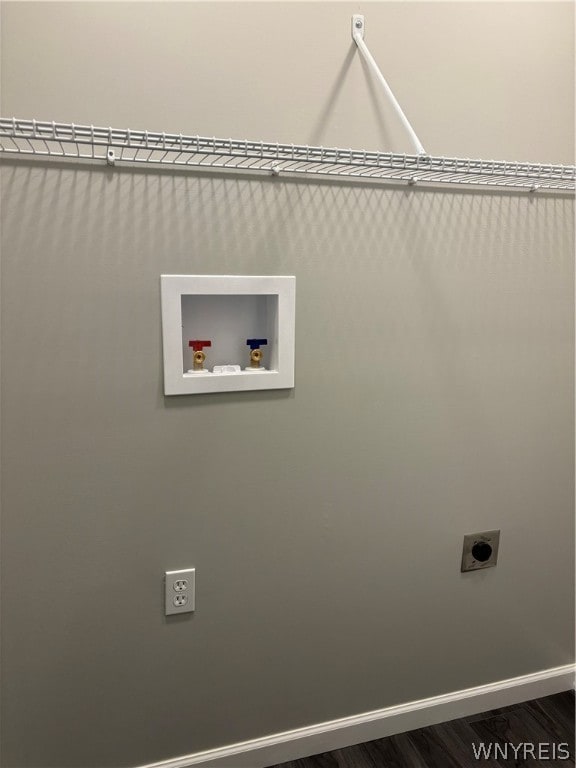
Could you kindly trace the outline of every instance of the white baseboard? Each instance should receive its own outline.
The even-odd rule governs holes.
[[[146,765],[138,768],[262,768],[295,759],[336,749],[459,718],[553,694],[573,688],[576,666],[571,664],[535,673],[378,710],[280,733],[223,747]]]

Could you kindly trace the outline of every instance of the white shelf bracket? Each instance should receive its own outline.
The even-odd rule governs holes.
[[[403,111],[374,59],[364,41],[365,23],[364,16],[359,14],[352,15],[352,37],[370,69],[379,81],[408,134],[418,154],[425,155],[427,154],[424,148]]]

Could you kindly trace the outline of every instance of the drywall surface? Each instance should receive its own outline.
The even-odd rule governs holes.
[[[573,201],[566,197],[395,189],[380,186],[11,161],[2,164],[2,536],[3,768],[116,768],[134,766],[569,663],[573,658],[573,228]],[[8,115],[261,138],[375,146],[383,119],[360,63],[349,54],[349,15],[365,11],[372,38],[392,42],[385,54],[423,140],[438,152],[571,163],[573,146],[572,74],[571,7],[566,4],[365,4],[5,3],[2,9],[2,113]],[[295,390],[165,398],[163,393],[159,278],[162,273],[297,275]],[[183,567],[197,568],[196,614],[166,620],[162,605],[162,572]],[[502,529],[498,568],[468,574],[458,572],[463,534],[496,528]],[[451,39],[460,60],[433,74],[435,56],[447,53],[436,37],[469,13],[474,22],[466,35]],[[519,73],[535,60],[516,51],[530,34],[545,51],[527,83]],[[475,76],[465,106],[447,87],[467,66]],[[538,94],[520,134],[515,89]],[[497,130],[489,118],[513,101]],[[463,114],[478,107],[472,134]],[[451,135],[437,128],[451,114]],[[213,48],[201,33],[209,26]],[[423,98],[430,87],[438,103]]]

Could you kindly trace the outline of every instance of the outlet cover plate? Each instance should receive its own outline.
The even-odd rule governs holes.
[[[461,568],[461,572],[483,569],[496,566],[499,546],[500,530],[492,530],[479,533],[468,534],[464,536]],[[476,544],[487,544],[492,548],[492,552],[488,559],[481,561],[475,558],[472,551]]]
[[[170,615],[194,612],[195,608],[195,568],[170,571],[165,572],[165,615]]]

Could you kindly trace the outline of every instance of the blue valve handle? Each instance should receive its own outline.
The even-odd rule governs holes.
[[[261,345],[267,345],[267,339],[247,339],[245,344],[249,345],[251,350],[259,349]]]

